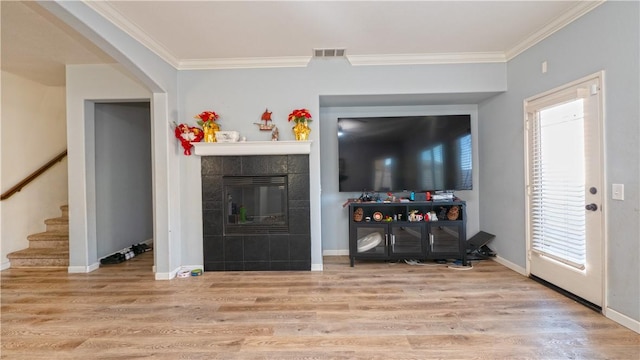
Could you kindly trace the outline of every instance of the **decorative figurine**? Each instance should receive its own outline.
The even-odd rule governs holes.
[[[271,141],[278,141],[279,139],[279,132],[277,127],[275,125],[272,131],[271,137]]]
[[[356,208],[354,211],[353,215],[353,219],[355,222],[359,222],[363,220],[363,217],[364,213],[363,208]]]
[[[265,111],[261,116],[261,121],[264,121],[264,125],[263,123],[253,123],[259,126],[259,130],[262,131],[270,131],[276,126],[270,122],[272,121],[271,116],[272,112],[269,112],[266,108]]]
[[[457,220],[459,216],[459,207],[457,206],[453,206],[448,210],[447,215],[447,219],[451,221]]]

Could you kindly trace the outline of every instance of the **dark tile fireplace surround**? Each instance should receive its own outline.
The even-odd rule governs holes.
[[[201,156],[203,227],[204,263],[205,271],[247,271],[270,270],[311,270],[311,260],[309,169],[309,155],[298,155],[215,156]],[[229,206],[225,194],[224,181],[225,177],[245,177],[284,176],[286,180],[286,202],[288,209],[288,226],[283,229],[269,230],[265,229],[251,230],[243,234],[225,234],[225,217],[229,216],[224,206]]]

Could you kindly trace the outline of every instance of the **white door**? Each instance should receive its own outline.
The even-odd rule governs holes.
[[[525,101],[525,109],[527,136],[527,218],[528,269],[529,273],[601,307],[604,290],[603,282],[604,244],[603,220],[604,216],[602,205],[604,199],[602,153],[602,72]]]

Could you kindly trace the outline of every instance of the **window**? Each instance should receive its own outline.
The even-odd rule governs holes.
[[[579,269],[585,269],[585,201],[584,190],[585,186],[584,137],[584,107],[582,99],[572,101],[542,109],[534,114],[532,125],[533,147],[531,190],[531,210],[532,250]]]

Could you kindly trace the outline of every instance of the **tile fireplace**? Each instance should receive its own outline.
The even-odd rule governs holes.
[[[309,183],[309,156],[305,154],[287,155],[209,156],[201,156],[203,227],[204,265],[206,271],[298,270],[311,270],[310,204]]]

